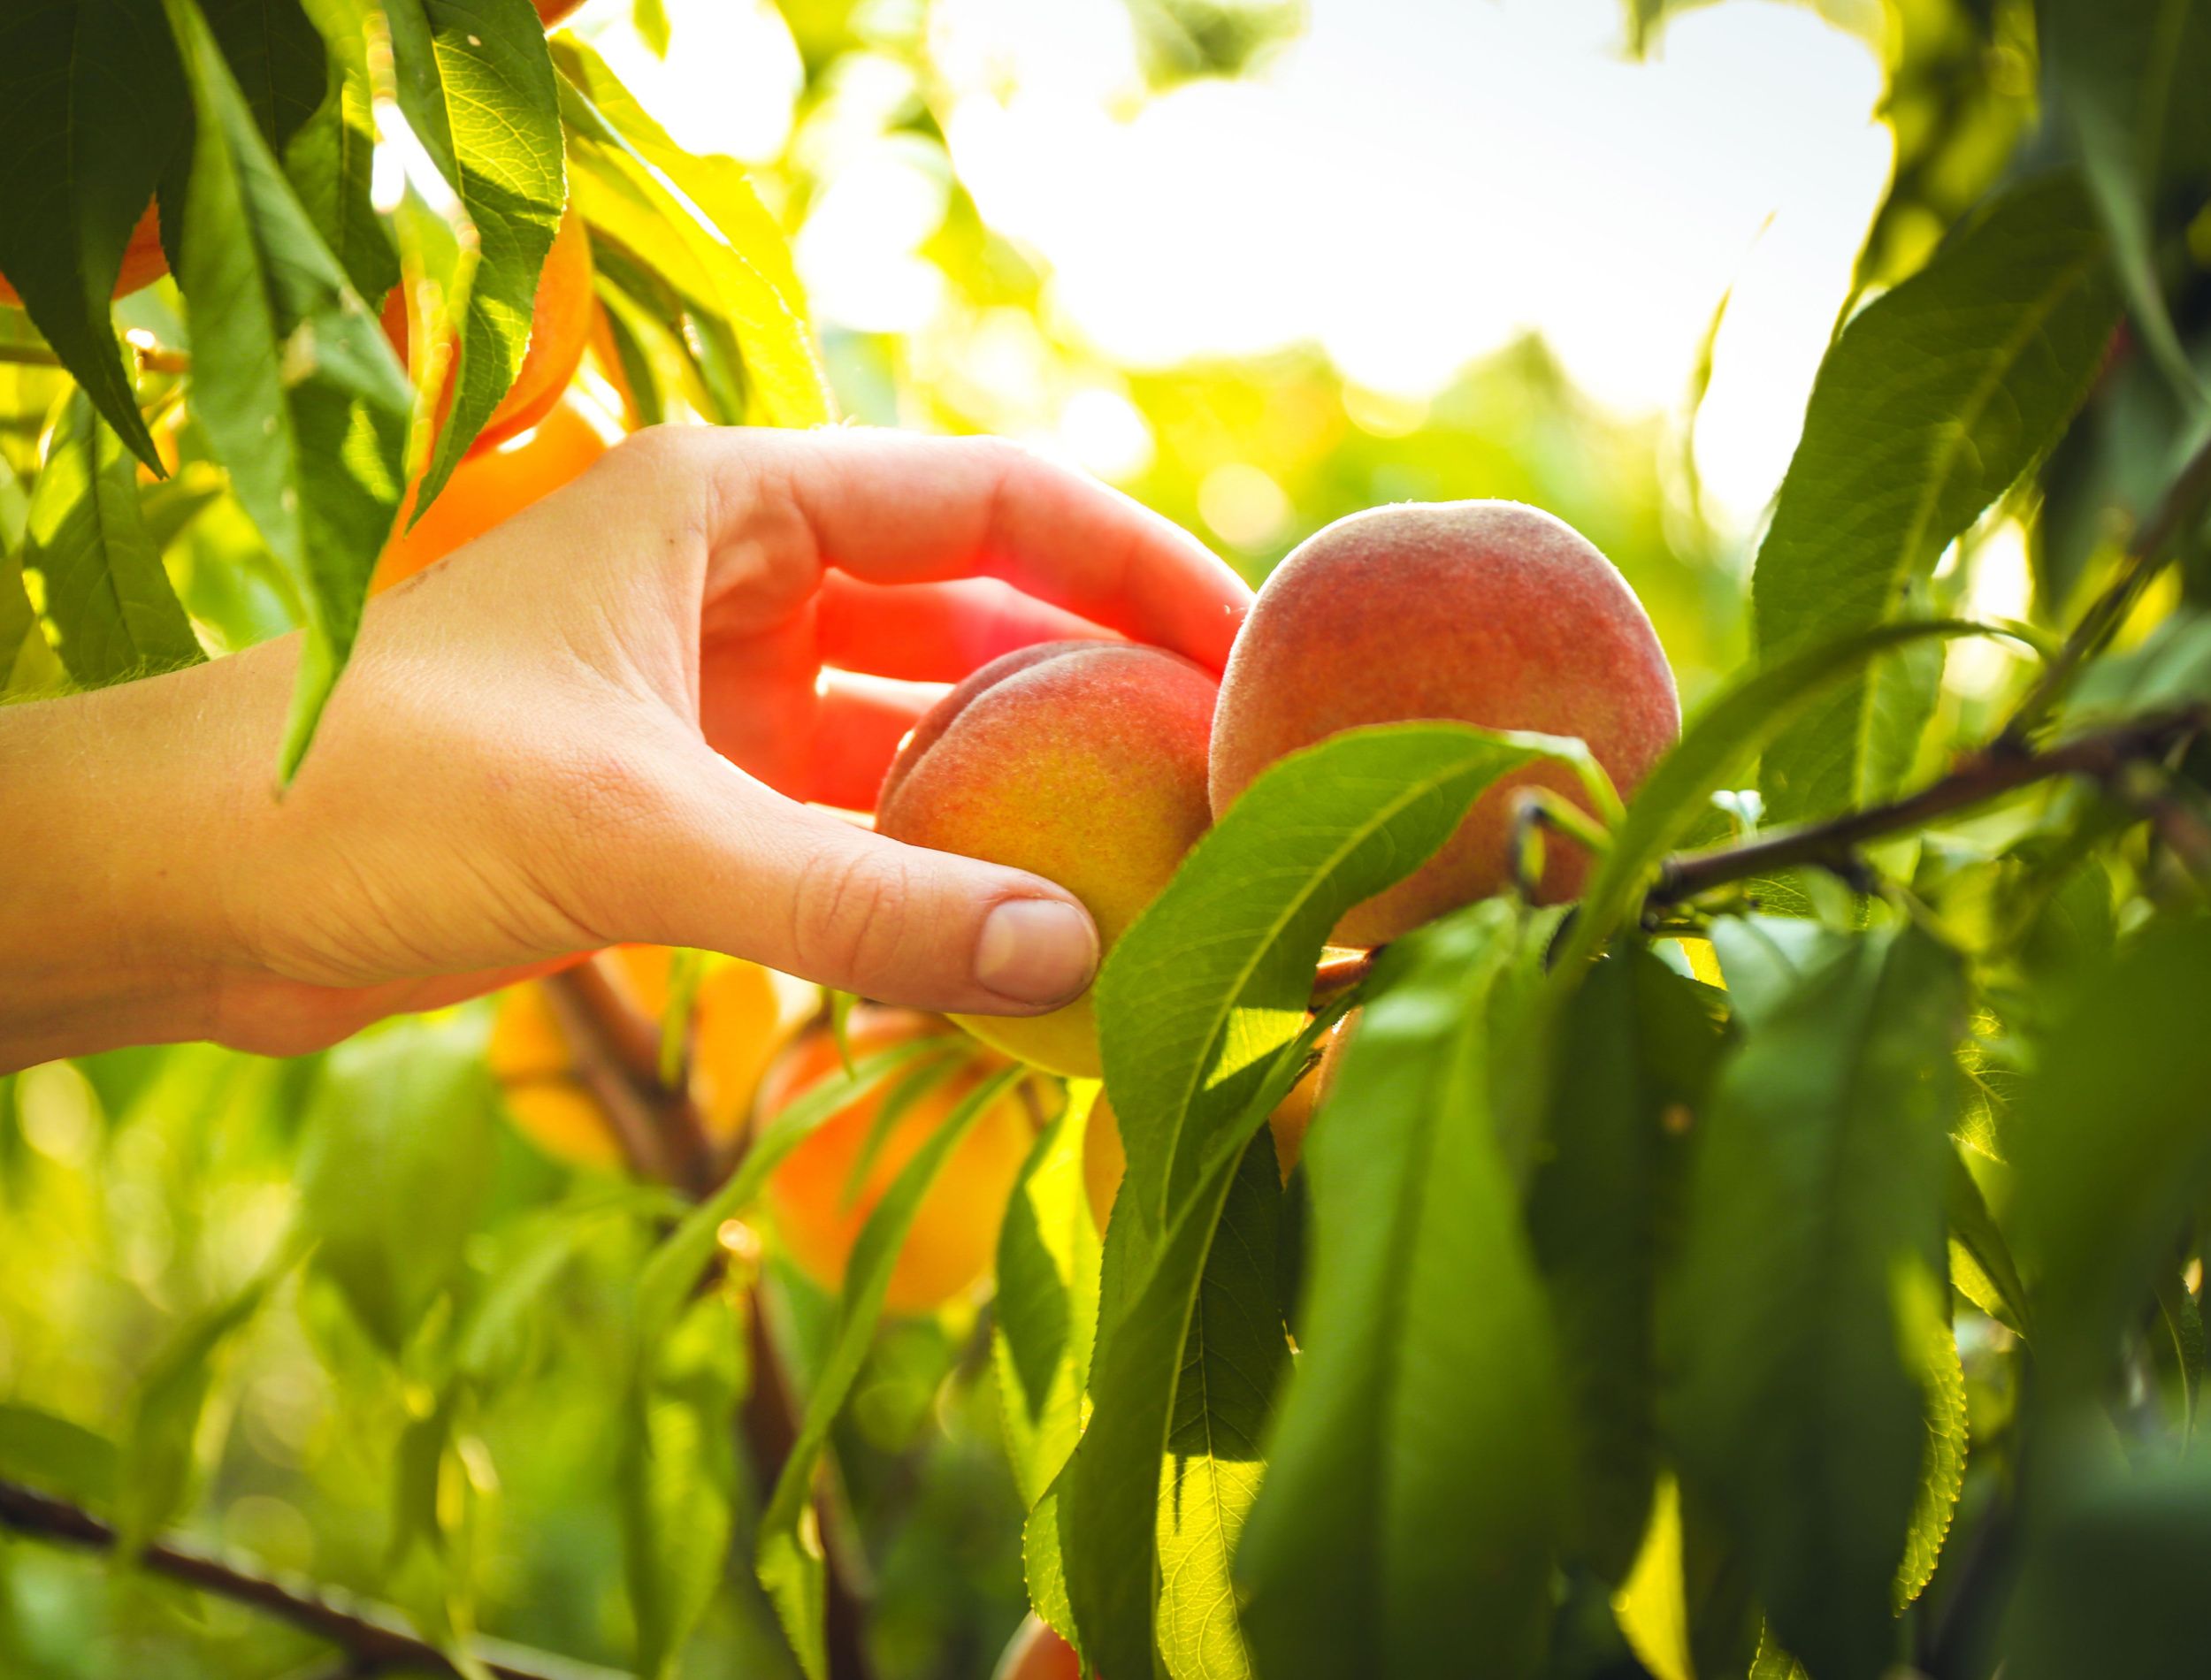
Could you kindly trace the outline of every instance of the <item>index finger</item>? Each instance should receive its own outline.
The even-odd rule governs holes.
[[[866,582],[892,585],[988,576],[1136,640],[1174,650],[1219,673],[1249,607],[1252,592],[1236,574],[1195,538],[1132,499],[1068,467],[998,439],[938,438],[887,431],[838,429],[806,432],[752,431],[730,434],[728,493],[717,499],[722,515],[715,542],[757,543],[761,496],[779,495],[812,533],[821,561]]]

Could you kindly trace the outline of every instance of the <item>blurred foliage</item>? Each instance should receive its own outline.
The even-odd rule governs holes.
[[[2200,883],[2184,839],[2211,808],[2193,754],[2141,806],[2069,784],[1890,842],[1852,866],[1762,879],[1727,913],[1663,927],[1571,1004],[1601,1049],[1539,1119],[1553,1134],[1625,1123],[1620,1180],[1510,1156],[1470,1121],[1446,1164],[1494,1210],[1533,1178],[1530,1232],[1504,1214],[1482,1264],[1509,1286],[1427,1376],[1468,1391],[1508,1363],[1514,1385],[1497,1408],[1542,1436],[1473,1435],[1428,1492],[1437,1520],[1514,1531],[1521,1601],[1490,1612],[1451,1598],[1433,1625],[1372,1609],[1412,1651],[1437,1626],[1525,1631],[1529,1602],[1551,1616],[1556,1680],[1741,1672],[1760,1636],[1759,1676],[1797,1673],[1779,1643],[1830,1675],[1878,1666],[1883,1638],[1971,1672],[1995,1567],[1975,1560],[2034,1538],[2016,1614],[2035,1672],[2189,1673],[2141,1609],[2184,1589],[2207,1530],[2198,1483],[2165,1455],[2196,1425],[2204,1167],[2187,1012],[2202,996]],[[822,1540],[868,1598],[867,1650],[883,1680],[968,1680],[986,1673],[1040,1585],[1075,1612],[1148,1587],[1149,1547],[1201,1547],[1186,1532],[1067,1552],[1029,1504],[993,1371],[1049,1315],[964,1299],[881,1325],[671,1195],[547,1157],[501,1119],[480,1048],[496,1004],[393,1023],[328,1055],[279,1063],[203,1046],[121,1051],[0,1077],[0,1471],[195,1542],[395,1605],[435,1638],[476,1631],[624,1669],[642,1646],[686,1674],[785,1676],[798,1671],[752,1568],[774,1483],[738,1426],[778,1348],[797,1406],[841,1386],[815,1502]],[[1623,422],[1579,393],[1532,337],[1420,400],[1350,382],[1317,351],[1134,370],[1115,364],[1057,308],[1044,259],[986,225],[945,145],[945,94],[924,0],[784,0],[799,85],[777,154],[750,168],[696,157],[594,53],[624,26],[619,0],[599,0],[544,65],[561,78],[562,179],[591,223],[602,330],[582,386],[626,424],[864,422],[1021,437],[1073,457],[1215,545],[1256,582],[1304,536],[1347,513],[1393,500],[1509,496],[1549,508],[1588,534],[1649,607],[1704,754],[1679,760],[1674,804],[1620,839],[1656,851],[1756,828],[1760,796],[1729,788],[1815,684],[1736,680],[1760,646],[1748,594],[1751,556],[1707,518],[1683,463],[1682,417]],[[2007,401],[1976,416],[1946,396],[1885,438],[1906,462],[1858,446],[1857,423],[1889,427],[1983,224],[2069,157],[2028,0],[1893,0],[1819,8],[1879,41],[1896,148],[1763,577],[1813,580],[1800,618],[1832,637],[1871,626],[1831,665],[1870,693],[1900,616],[1974,602],[1978,582],[2016,562],[2028,632],[2062,630],[2107,586],[2201,434],[2200,397],[2129,327],[2106,344],[2100,313],[2061,345],[2011,332],[2018,302],[1974,269],[1974,295],[1996,297],[1979,349]],[[1542,1043],[1540,938],[1493,907],[1412,942],[1376,983],[1385,1041],[1352,1065],[1376,1122],[1407,1127],[1385,1187],[1324,1146],[1283,1222],[1426,1187],[1419,1133],[1443,1111],[1536,1126],[1481,1070],[1493,1046]],[[119,363],[169,477],[142,474],[133,538],[210,655],[319,620],[272,526],[283,485],[240,493],[236,415],[210,424],[194,379],[157,358]],[[72,1552],[0,1541],[0,1672],[31,1680],[314,1672],[318,1643],[213,1599]],[[0,308],[0,691],[11,699],[124,677],[176,646],[115,642],[95,663],[61,659],[49,576],[72,552],[38,535],[34,497],[134,473],[20,309]],[[815,358],[786,234],[862,162],[890,163],[930,186],[931,213],[910,242],[931,308],[899,333],[832,331]],[[1309,1456],[1253,1517],[1261,1651],[1326,1672],[1326,1638],[1303,1637],[1311,1585],[1353,1574],[1333,1523],[1355,1506],[1361,1570],[1417,1556],[1424,1535]],[[2088,723],[2211,695],[2211,566],[2193,526],[2064,715]],[[1985,737],[2025,684],[2022,656],[1919,636],[1909,704],[1859,706],[1886,792]],[[1323,1435],[1314,1408],[1403,1404],[1417,1418],[1422,1372],[1379,1374],[1393,1300],[1359,1296],[1372,1243],[1325,1238],[1297,1264],[1329,1310],[1281,1441]],[[351,115],[343,76],[195,85],[248,159],[268,156],[320,212],[367,190],[333,162]],[[1303,20],[1297,0],[1128,0],[1144,98],[1197,78],[1264,73]],[[2169,314],[2175,343],[2211,368],[2211,242],[2185,172],[2142,187],[2141,265]],[[2095,1390],[2107,1448],[2024,1508],[2034,1424],[2021,1337],[2054,1299],[2072,1391]],[[417,183],[383,233],[324,264],[304,318],[388,266],[471,308],[455,233]],[[2128,1092],[2161,1195],[2132,1201],[2092,1149],[2100,1090]],[[117,306],[135,341],[187,351],[207,328],[167,280]],[[1106,1342],[1113,1394],[1174,1394],[1179,1336]],[[1208,1225],[1144,1277],[1186,1304],[1200,1287],[1274,1290],[1215,1264]],[[1231,831],[1192,884],[1257,904],[1274,838]],[[1454,798],[1483,764],[1463,739],[1373,748]],[[1149,1512],[1148,1483],[1095,1447],[1075,1509]],[[1613,1429],[1614,1481],[1572,1493],[1550,1434]],[[1131,1017],[1199,958],[1167,936],[1123,972]],[[1765,1453],[1821,1460],[1834,1534],[1814,1533]],[[1576,1222],[1626,1204],[1650,1228],[1603,1224],[1622,1277],[1576,1272]],[[1200,1187],[1273,1240],[1271,1187],[1236,1180],[1232,1157]],[[1281,1074],[1263,1058],[1176,1115],[1235,1142],[1223,1094]],[[478,317],[535,274],[531,240],[484,251],[499,285],[476,296]],[[1892,542],[1858,515],[1902,486],[1940,506]],[[1919,1455],[1962,1379],[1967,1462]],[[1464,1278],[1428,1274],[1414,1305],[1464,1330]],[[1668,0],[1629,0],[1623,43],[1661,51]],[[294,47],[340,0],[264,7]],[[644,39],[679,57],[683,34],[654,0],[634,8]],[[2068,1259],[2103,1256],[2092,1300],[2051,1287]],[[1516,1503],[1476,1510],[1459,1496],[1500,1465]],[[1419,1257],[1463,1234],[1449,1219],[1404,1222]],[[359,402],[397,391],[364,333]],[[2163,1023],[2147,1059],[2118,1054],[2130,1016]],[[498,141],[444,136],[469,172],[499,164]],[[1698,1157],[1688,1105],[1710,1096],[1720,1146]],[[1746,1279],[1800,1291],[1777,1329]],[[448,50],[459,8],[405,0]],[[1684,1205],[1718,1198],[1677,1274]],[[1691,1392],[1662,1481],[1657,1420]],[[1557,1290],[1558,1348],[1523,1355]],[[222,50],[256,8],[210,6]],[[1962,1038],[1962,1078],[1915,1075]]]

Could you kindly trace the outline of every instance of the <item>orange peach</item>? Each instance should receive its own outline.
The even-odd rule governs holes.
[[[1208,732],[1217,691],[1212,677],[1193,663],[1159,649],[1117,643],[1067,641],[1019,650],[990,662],[957,686],[923,717],[899,751],[878,798],[877,829],[896,839],[1029,871],[1073,891],[1095,918],[1103,951],[1111,947],[1158,895],[1210,821],[1205,794]],[[1100,1071],[1093,1002],[1089,993],[1042,1017],[955,1017],[984,1042],[1054,1073],[1095,1078]]]
[[[1081,1661],[1072,1647],[1049,1626],[1033,1614],[1025,1618],[1001,1658],[992,1680],[1083,1680]]]
[[[1351,727],[1419,720],[1456,720],[1488,728],[1580,737],[1625,797],[1679,736],[1679,704],[1672,671],[1646,613],[1621,575],[1592,544],[1553,515],[1516,502],[1465,501],[1379,508],[1339,520],[1299,546],[1262,586],[1224,674],[1213,735],[1209,790],[1216,816],[1275,760]],[[1339,943],[1373,946],[1499,890],[1509,881],[1514,789],[1542,785],[1586,805],[1578,779],[1565,767],[1549,763],[1511,775],[1485,793],[1441,851],[1407,879],[1349,912],[1334,935]],[[1580,847],[1553,836],[1537,889],[1542,901],[1562,902],[1580,891],[1588,859]]]
[[[784,1250],[801,1269],[826,1288],[840,1288],[851,1251],[868,1219],[901,1171],[964,1098],[1008,1062],[962,1042],[949,1052],[960,1065],[915,1098],[893,1121],[855,1188],[852,1177],[885,1101],[909,1074],[900,1069],[813,1131],[771,1173],[764,1198]],[[892,1272],[885,1304],[893,1311],[930,1312],[980,1280],[993,1264],[999,1222],[1035,1134],[1029,1095],[1017,1087],[1005,1094],[974,1120],[924,1195]],[[803,1034],[770,1071],[760,1092],[759,1123],[764,1126],[810,1088],[842,1073],[843,1061],[827,1027]],[[871,1053],[947,1029],[940,1019],[912,1012],[861,1005],[847,1023],[847,1046],[855,1063]]]

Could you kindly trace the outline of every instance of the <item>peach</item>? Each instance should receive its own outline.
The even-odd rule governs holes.
[[[1071,1646],[1052,1628],[1033,1614],[1026,1617],[1002,1656],[992,1680],[1083,1680],[1081,1662]]]
[[[1206,797],[1207,740],[1217,687],[1198,666],[1162,650],[1119,643],[1068,641],[1017,650],[983,666],[947,694],[917,724],[887,774],[878,801],[877,830],[896,839],[1032,872],[1074,892],[1096,920],[1102,951],[1110,948],[1157,896],[1211,820]],[[1056,1073],[1092,1078],[1101,1073],[1093,1001],[1089,993],[1041,1017],[954,1017],[983,1041]]]
[[[1350,727],[1417,720],[1456,720],[1488,728],[1580,737],[1626,797],[1679,735],[1679,701],[1670,666],[1640,601],[1610,562],[1573,529],[1545,512],[1514,502],[1475,500],[1389,507],[1348,516],[1316,533],[1289,555],[1263,585],[1227,667],[1213,727],[1209,790],[1218,816],[1274,761]],[[1511,775],[1485,793],[1438,853],[1408,878],[1347,913],[1334,935],[1340,943],[1375,946],[1507,884],[1515,788],[1542,785],[1587,806],[1573,772],[1549,763]],[[1579,893],[1588,866],[1584,850],[1557,836],[1548,836],[1537,897],[1557,903]]]
[[[962,1065],[914,1100],[894,1121],[854,1189],[852,1174],[884,1103],[913,1069],[899,1068],[811,1133],[770,1174],[764,1198],[785,1253],[815,1280],[830,1289],[841,1287],[852,1249],[874,1210],[903,1169],[964,1098],[1007,1062],[972,1045],[952,1050]],[[1016,1086],[975,1118],[922,1199],[892,1272],[885,1303],[894,1312],[930,1312],[975,1284],[992,1268],[1001,1217],[1035,1135],[1030,1096]],[[759,1122],[762,1126],[808,1090],[844,1072],[836,1042],[825,1026],[803,1034],[769,1072],[760,1092]],[[941,1019],[913,1012],[861,1005],[848,1018],[846,1043],[855,1063],[872,1053],[946,1030]]]

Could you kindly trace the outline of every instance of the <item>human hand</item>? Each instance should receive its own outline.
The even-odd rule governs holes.
[[[820,806],[867,810],[894,749],[935,691],[1009,647],[1072,635],[1127,634],[1220,668],[1249,598],[1235,574],[1175,527],[1080,475],[1005,444],[853,430],[800,433],[683,428],[639,433],[580,479],[369,607],[357,648],[295,784],[279,792],[272,777],[297,638],[151,681],[0,712],[0,777],[47,775],[51,798],[26,809],[19,844],[46,886],[0,913],[0,965],[35,979],[27,1008],[0,1005],[0,1065],[137,1039],[202,1036],[277,1053],[326,1043],[386,1013],[451,1002],[608,943],[636,941],[713,948],[890,1002],[973,1013],[1037,1013],[1081,990],[1097,964],[1095,931],[1072,895],[1032,875],[880,838]]]

